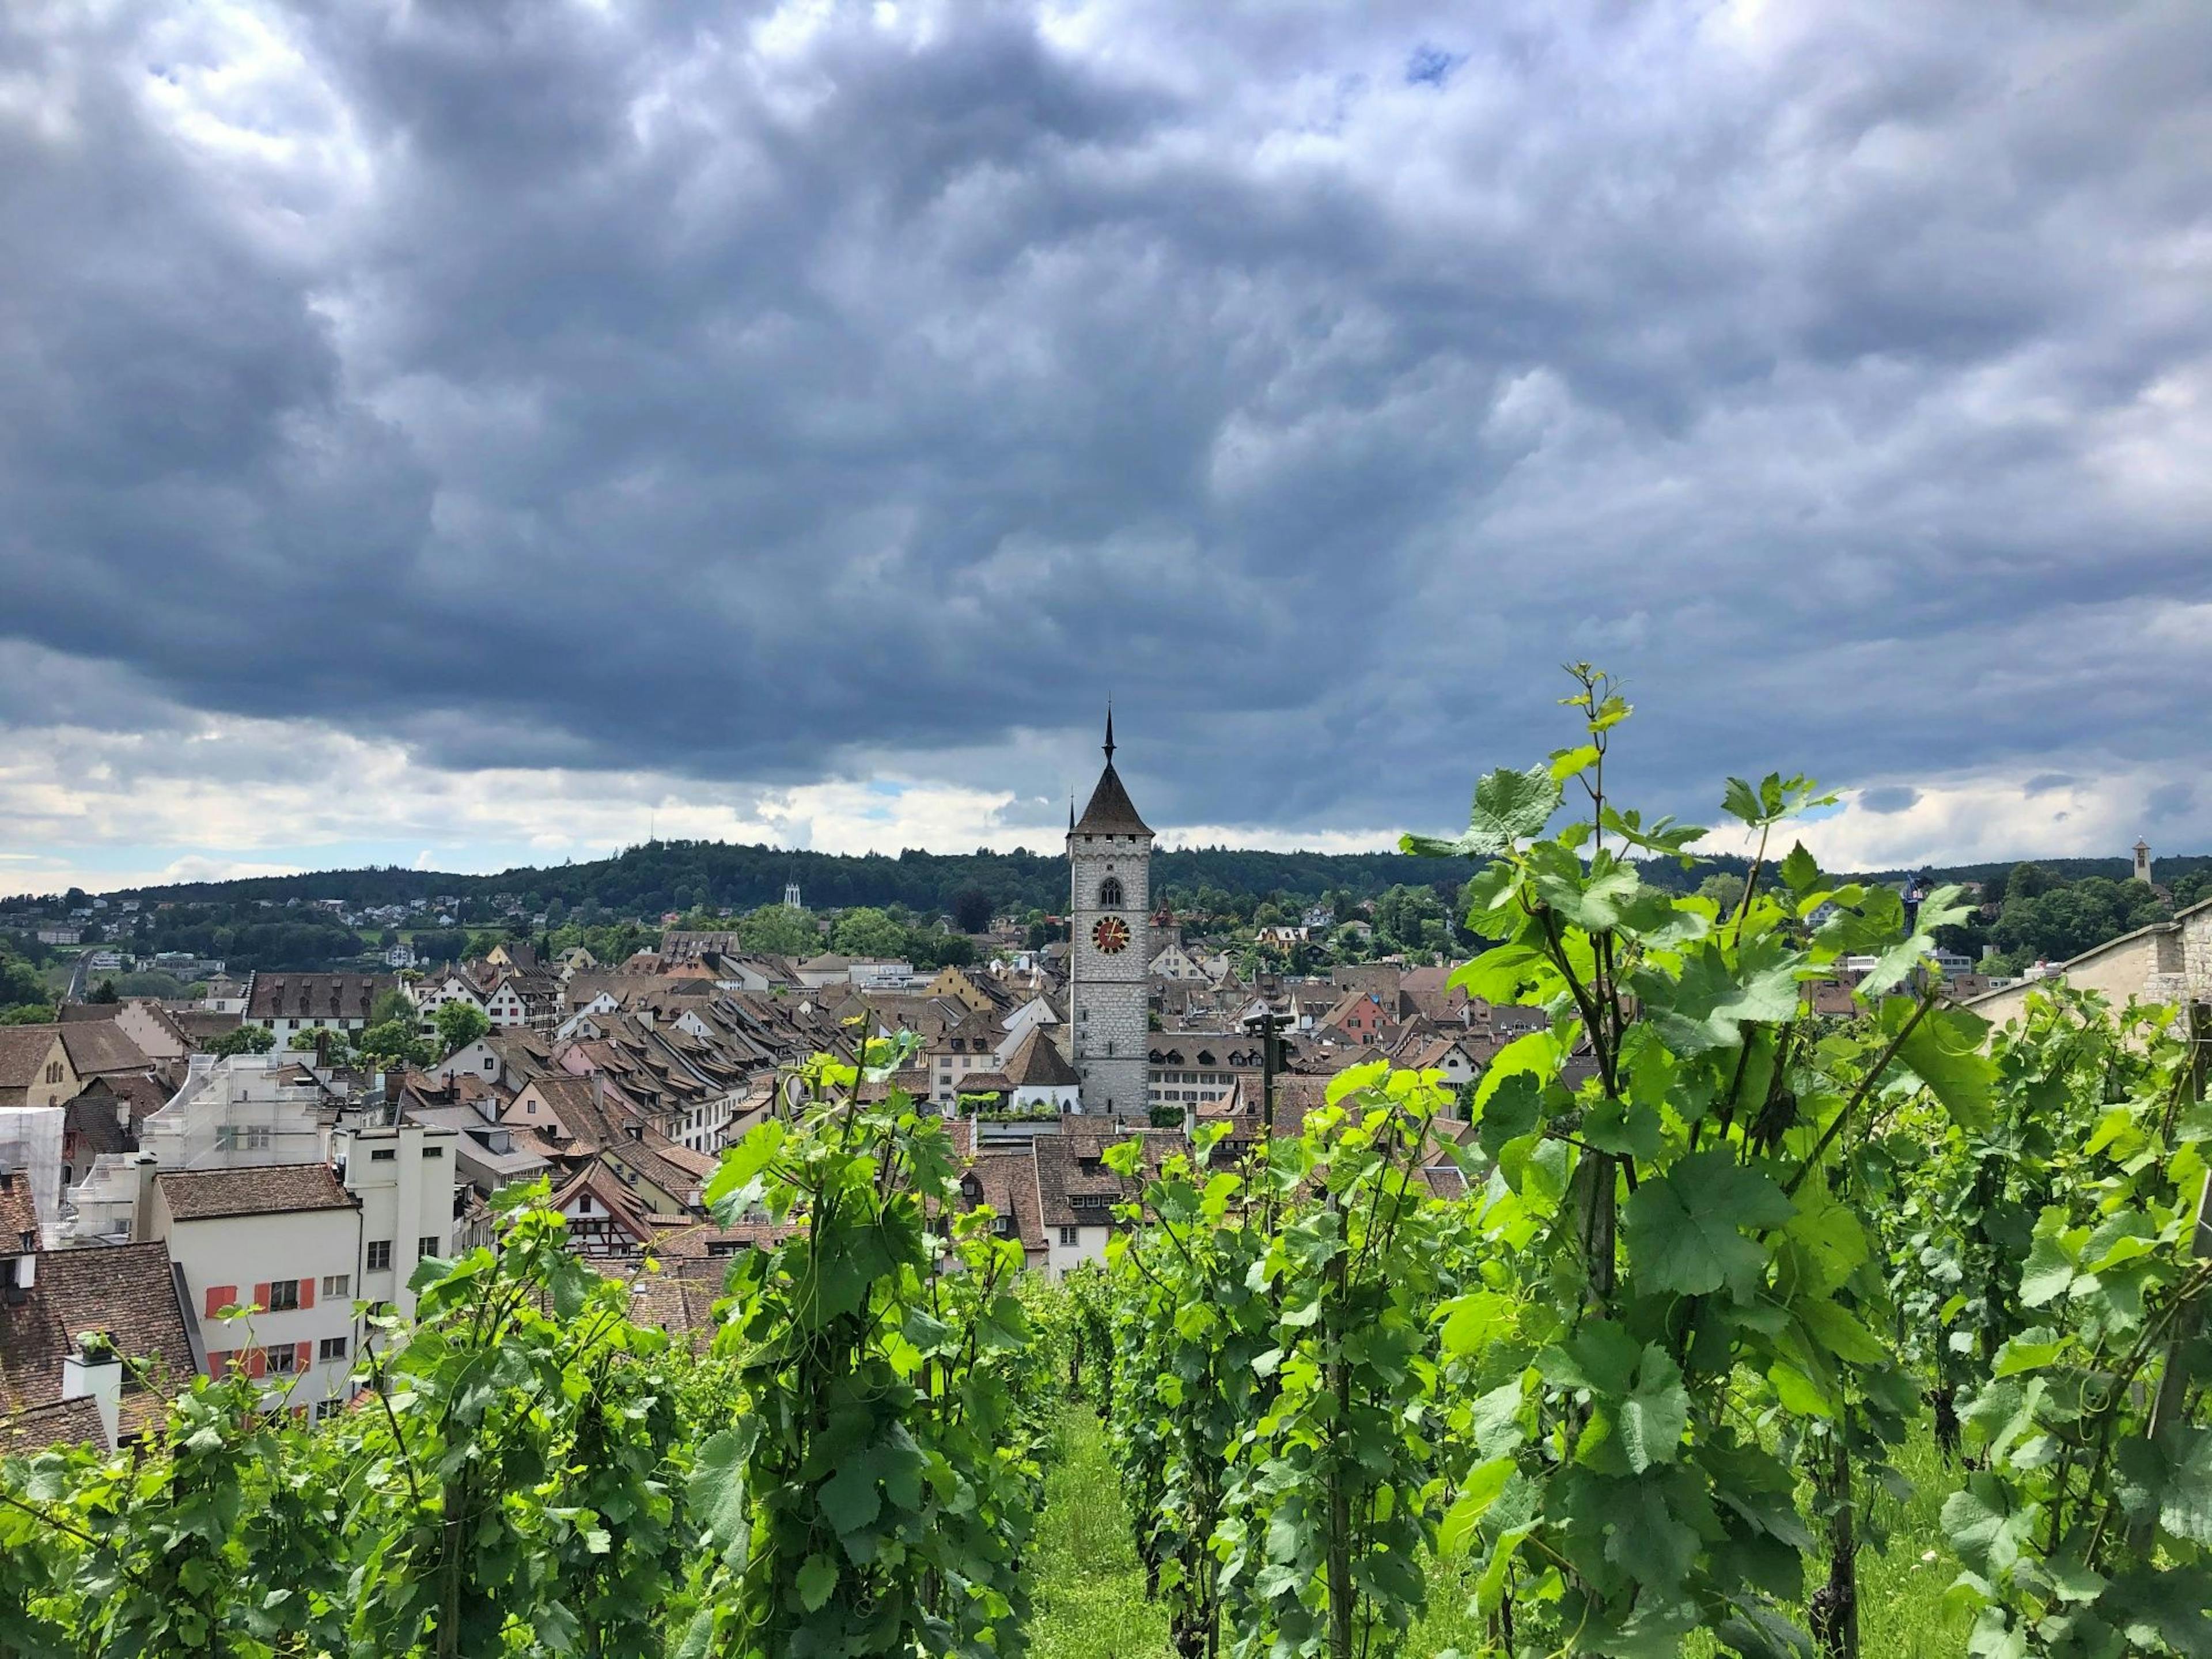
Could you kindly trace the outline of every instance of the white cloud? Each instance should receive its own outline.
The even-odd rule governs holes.
[[[605,856],[655,834],[661,837],[775,844],[842,854],[1045,845],[1053,836],[1005,820],[1012,793],[902,775],[770,787],[710,783],[650,770],[591,772],[547,768],[444,769],[422,762],[396,741],[362,738],[314,723],[185,716],[183,730],[155,738],[65,726],[8,729],[0,770],[0,842],[34,850],[13,854],[0,883],[12,888],[112,887],[291,872],[319,864],[410,860],[392,845],[414,846],[413,867],[469,871]]]

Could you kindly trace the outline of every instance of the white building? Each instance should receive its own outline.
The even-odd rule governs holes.
[[[1113,763],[1115,745],[1109,710],[1103,749],[1107,762],[1082,817],[1070,823],[1067,843],[1072,883],[1070,962],[1073,1063],[1082,1084],[1082,1109],[1086,1113],[1135,1116],[1146,1109],[1149,999],[1150,928],[1149,860],[1154,836],[1135,810]]]
[[[395,977],[386,975],[297,973],[256,973],[248,978],[243,1012],[244,1022],[272,1031],[276,1053],[288,1051],[290,1038],[300,1032],[327,1029],[355,1036],[368,1027],[377,1000],[398,986]]]
[[[407,1283],[418,1261],[451,1254],[457,1198],[457,1128],[410,1123],[397,1126],[343,1127],[331,1131],[329,1160],[338,1178],[361,1206],[362,1250],[357,1282],[365,1298],[389,1303],[403,1313],[411,1314],[416,1299]]]
[[[158,1170],[186,1171],[319,1161],[325,1156],[324,1120],[329,1097],[308,1070],[289,1056],[273,1054],[218,1058],[203,1054],[191,1056],[185,1083],[165,1106],[140,1121],[138,1153],[103,1153],[67,1194],[64,1242],[80,1244],[126,1242],[143,1237],[142,1162]]]
[[[362,1230],[361,1202],[337,1181],[329,1165],[315,1163],[162,1173],[148,1167],[147,1237],[164,1242],[185,1282],[185,1306],[197,1318],[210,1375],[222,1375],[235,1363],[288,1406],[313,1408],[319,1417],[340,1408],[354,1391],[349,1379],[364,1326],[356,1313]]]

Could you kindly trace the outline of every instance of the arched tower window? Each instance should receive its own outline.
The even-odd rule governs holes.
[[[1098,891],[1098,906],[1104,909],[1116,909],[1121,908],[1125,902],[1123,887],[1118,878],[1109,876],[1101,882]]]

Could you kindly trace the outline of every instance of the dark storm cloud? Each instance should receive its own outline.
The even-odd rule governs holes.
[[[2212,14],[2201,8],[1886,7],[1569,9],[1117,7],[1048,25],[1027,7],[799,10],[454,4],[71,17],[9,12],[0,100],[0,634],[197,708],[321,719],[404,738],[436,763],[656,766],[717,778],[799,779],[887,754],[941,751],[967,780],[1049,793],[1061,778],[992,776],[991,744],[1016,727],[1083,728],[1110,689],[1154,821],[1353,827],[1450,818],[1474,771],[1560,741],[1551,665],[1586,655],[1624,671],[1649,713],[1629,775],[1672,805],[1705,797],[1723,771],[1800,766],[1836,782],[2203,755],[2204,531],[2212,334],[2203,305],[2212,185]],[[80,675],[0,681],[0,719],[119,718]]]

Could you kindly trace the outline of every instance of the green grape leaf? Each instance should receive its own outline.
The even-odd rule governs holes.
[[[1938,1008],[1926,1015],[1898,1047],[1897,1059],[1921,1079],[1955,1122],[1970,1130],[1984,1127],[1989,1121],[1990,1096],[1998,1079],[1995,1062],[1983,1051],[1989,1030],[1987,1022],[1966,1009]]]
[[[804,1608],[810,1613],[817,1611],[826,1601],[837,1583],[840,1575],[838,1565],[828,1556],[817,1553],[809,1555],[796,1575],[796,1589]]]
[[[701,1444],[688,1486],[692,1512],[713,1536],[726,1561],[741,1559],[750,1545],[750,1528],[744,1479],[744,1431],[727,1429],[716,1431]]]
[[[1801,896],[1814,890],[1822,877],[1817,862],[1800,842],[1794,844],[1791,852],[1778,866],[1778,873],[1787,888],[1794,894]]]
[[[1827,1299],[1813,1299],[1800,1303],[1795,1309],[1806,1328],[1826,1351],[1850,1364],[1879,1365],[1889,1357],[1889,1351],[1839,1303]]]
[[[869,1458],[856,1456],[849,1457],[840,1469],[817,1489],[817,1498],[823,1514],[841,1537],[860,1530],[874,1522],[881,1511],[882,1501]]]
[[[1679,1366],[1663,1347],[1654,1342],[1644,1349],[1634,1386],[1619,1408],[1617,1422],[1622,1446],[1632,1470],[1640,1474],[1653,1464],[1676,1461],[1688,1422],[1690,1403]]]
[[[1676,1516],[1670,1500],[1671,1486],[1653,1475],[1604,1483],[1601,1511],[1577,1519],[1606,1534],[1605,1557],[1641,1585],[1665,1592],[1681,1583],[1697,1556],[1698,1540],[1696,1531]]]
[[[1468,1476],[1460,1495],[1446,1512],[1439,1524],[1437,1546],[1438,1555],[1449,1558],[1463,1553],[1480,1524],[1516,1472],[1512,1458],[1500,1455],[1479,1465]]]
[[[2212,1659],[2212,1574],[2199,1565],[2163,1567],[2145,1566],[2117,1575],[2101,1605],[2113,1603],[2115,1616],[2130,1642],[2142,1650],[2160,1643],[2189,1659]]]
[[[1759,1171],[1736,1164],[1730,1152],[1716,1148],[1682,1159],[1663,1175],[1642,1182],[1626,1206],[1625,1231],[1630,1262],[1640,1293],[1709,1294],[1726,1286],[1741,1297],[1753,1288],[1767,1261],[1767,1250],[1739,1230],[1781,1226],[1794,1215],[1793,1206],[1773,1182]]]
[[[2017,1504],[2011,1492],[1997,1476],[1984,1471],[1969,1474],[1965,1485],[1947,1500],[1942,1510],[1942,1523],[1954,1551],[1963,1563],[1986,1580],[1997,1581],[2018,1561],[2041,1506]]]

